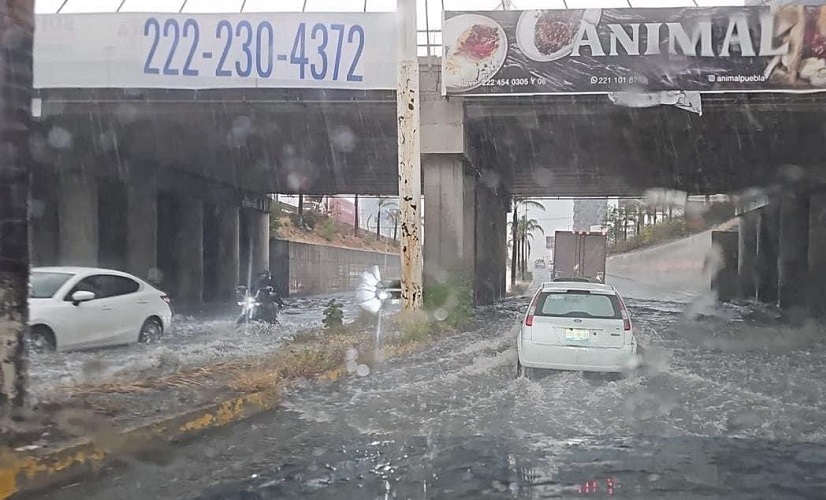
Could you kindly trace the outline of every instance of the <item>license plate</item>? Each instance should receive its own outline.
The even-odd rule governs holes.
[[[565,333],[565,337],[567,341],[588,341],[590,333],[590,330],[574,329],[566,329]]]

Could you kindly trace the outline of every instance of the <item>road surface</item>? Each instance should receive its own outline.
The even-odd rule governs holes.
[[[370,374],[326,385],[307,384],[290,392],[282,409],[224,428],[167,452],[159,463],[135,462],[40,497],[50,499],[254,499],[287,498],[329,499],[548,498],[613,497],[626,498],[823,498],[826,487],[826,343],[818,326],[793,329],[772,323],[770,311],[741,307],[712,307],[669,300],[635,299],[635,295],[650,297],[641,286],[628,280],[615,283],[626,296],[640,342],[645,346],[645,364],[640,373],[618,380],[563,371],[532,380],[515,378],[516,301],[481,311],[475,328],[442,341],[417,354],[389,361]]]

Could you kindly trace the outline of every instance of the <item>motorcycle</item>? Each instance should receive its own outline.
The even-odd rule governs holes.
[[[236,321],[236,325],[247,324],[258,321],[273,324],[277,324],[278,306],[274,298],[275,294],[272,287],[267,287],[257,291],[254,295],[244,286],[238,286],[236,290],[238,295],[238,306],[241,307],[241,311]]]

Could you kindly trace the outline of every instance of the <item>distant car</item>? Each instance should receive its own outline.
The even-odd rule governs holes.
[[[29,298],[30,318],[29,344],[33,350],[40,351],[82,349],[142,342],[146,343],[158,341],[172,323],[172,311],[169,296],[135,276],[114,270],[82,267],[43,267],[32,269]]]
[[[597,283],[571,282],[544,283],[534,295],[525,312],[517,342],[518,357],[517,374],[524,377],[529,369],[545,369],[596,372],[624,372],[634,367],[637,359],[637,344],[629,314],[623,300],[613,286]]]
[[[544,259],[537,259],[535,262],[535,268],[544,268],[546,267]]]

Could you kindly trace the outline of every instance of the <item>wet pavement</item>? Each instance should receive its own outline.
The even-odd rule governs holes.
[[[35,401],[60,397],[59,387],[114,382],[127,382],[176,372],[183,368],[202,366],[241,357],[266,354],[282,347],[285,340],[306,329],[321,327],[325,305],[332,299],[342,303],[346,322],[354,320],[359,313],[352,294],[340,293],[316,296],[289,298],[279,317],[279,326],[253,325],[246,327],[235,327],[236,310],[227,308],[195,315],[176,315],[172,326],[160,343],[148,345],[134,344],[126,346],[85,351],[32,354],[30,372],[30,391]]]
[[[824,498],[826,494],[826,344],[821,326],[788,327],[764,320],[772,314],[754,305],[716,306],[706,297],[661,297],[632,282],[618,280],[614,283],[627,299],[639,341],[645,349],[642,369],[621,379],[570,372],[551,372],[532,379],[515,379],[517,300],[480,311],[474,327],[410,356],[388,361],[368,375],[325,385],[305,384],[288,394],[283,408],[219,430],[177,448],[164,465],[132,463],[42,497],[52,499],[135,499],[152,498],[233,499],[304,498],[320,499],[551,498],[609,497],[640,498]]]

